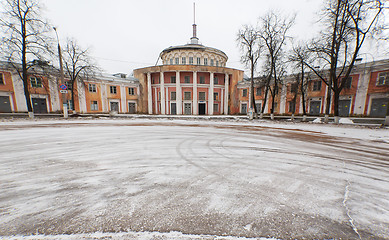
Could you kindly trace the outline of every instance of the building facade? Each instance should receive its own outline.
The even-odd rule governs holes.
[[[78,81],[73,88],[69,80],[65,76],[65,84],[67,87],[66,93],[61,93],[58,70],[52,68],[49,73],[44,73],[40,71],[35,71],[29,75],[28,80],[29,91],[34,113],[57,113],[61,112],[63,103],[62,94],[66,95],[68,108],[78,113],[106,113],[110,112],[125,113],[138,113],[139,84],[138,80],[125,74],[106,75],[106,74],[93,77],[83,81]],[[10,65],[4,62],[0,64],[0,113],[27,112],[27,107],[22,80],[16,70],[9,66]],[[72,92],[74,92],[74,100],[72,97]]]
[[[339,116],[359,116],[382,117],[386,116],[389,100],[389,59],[377,61],[356,64],[349,78],[345,80],[345,88],[340,92],[339,111]],[[300,91],[296,88],[294,76],[290,75],[283,79],[283,83],[278,90],[279,94],[276,95],[274,114],[290,115],[294,112],[297,114],[303,114],[303,99]],[[315,116],[324,115],[328,88],[314,73],[306,73],[309,77],[305,85],[306,92],[304,96],[305,104],[305,110],[307,114]],[[239,95],[240,113],[245,114],[249,105],[249,80],[238,83]],[[265,101],[265,88],[259,79],[257,79],[254,87],[255,101],[257,109],[261,109]],[[264,113],[266,114],[270,113],[271,105],[270,93],[267,98]],[[334,111],[332,104],[331,115]],[[295,96],[297,101],[293,101]]]
[[[140,84],[141,94],[139,101],[139,112],[147,114],[180,115],[206,115],[239,114],[239,101],[237,93],[237,88],[238,82],[243,80],[243,71],[225,67],[228,59],[227,55],[223,52],[217,49],[200,45],[196,36],[196,26],[194,23],[193,28],[193,36],[190,43],[185,45],[170,47],[163,50],[160,55],[162,62],[161,66],[148,67],[134,70],[134,77],[138,79]]]

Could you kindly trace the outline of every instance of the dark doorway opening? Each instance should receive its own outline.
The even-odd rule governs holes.
[[[8,113],[11,112],[11,108],[10,97],[8,96],[0,96],[0,112],[4,113]]]
[[[199,103],[199,115],[205,115],[206,113],[206,103]]]
[[[172,115],[176,115],[177,114],[176,107],[176,103],[171,103],[171,112],[170,110],[171,114]]]
[[[44,98],[32,98],[33,110],[34,113],[47,113],[47,108],[46,99]]]

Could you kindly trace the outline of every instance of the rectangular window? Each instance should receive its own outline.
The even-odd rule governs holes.
[[[219,64],[219,61],[216,61],[216,65],[218,68]]]
[[[173,100],[176,100],[176,92],[171,92],[171,98],[169,99]]]
[[[377,81],[377,85],[389,85],[389,72],[383,72],[379,73],[379,75]]]
[[[30,77],[30,79],[31,87],[36,88],[42,88],[42,79],[39,77]]]
[[[179,63],[179,58],[175,58],[175,64],[178,65]]]
[[[206,58],[204,58],[204,65],[207,66],[208,64],[208,59]]]
[[[219,84],[218,79],[218,77],[214,77],[214,83],[215,85]]]
[[[263,90],[259,87],[257,88],[256,89],[256,94],[257,96],[261,96],[262,95],[262,91],[260,90]]]
[[[206,99],[206,93],[204,92],[199,92],[199,100],[201,101],[205,101]]]
[[[204,76],[200,76],[200,79],[199,84],[205,84],[205,77]]]
[[[171,76],[170,82],[172,83],[176,83],[176,76]]]
[[[217,101],[219,100],[218,97],[219,96],[217,92],[215,92],[214,95],[214,100]]]
[[[201,65],[201,60],[198,56],[197,59],[197,65]]]
[[[219,111],[219,104],[215,103],[213,106],[213,110],[215,113]]]
[[[117,92],[117,87],[115,86],[110,86],[110,93],[112,94],[116,94]]]
[[[185,76],[184,79],[184,83],[190,83],[190,76]]]
[[[161,92],[159,90],[158,95],[158,99],[160,102],[161,98]]]
[[[184,92],[184,100],[191,100],[191,92]]]
[[[320,91],[321,89],[321,81],[314,81],[313,84],[312,91]]]
[[[131,95],[135,95],[135,88],[128,88],[128,94]]]
[[[89,92],[95,92],[93,93],[97,92],[96,88],[96,84],[89,84]]]
[[[173,65],[173,59],[170,59],[170,65]]]
[[[247,89],[243,89],[242,92],[242,97],[247,97]]]
[[[349,77],[346,79],[347,78],[342,78],[342,82],[343,82],[345,90],[346,89],[351,89],[352,85],[352,78],[351,76]]]
[[[182,57],[182,65],[186,65],[186,57]]]
[[[189,57],[189,64],[192,65],[193,65],[193,57]]]
[[[72,90],[72,82],[70,81],[65,81],[65,85],[67,86],[67,90]]]
[[[295,102],[291,101],[289,101],[289,112],[294,113],[295,111]]]
[[[5,84],[4,80],[3,73],[0,73],[0,85],[4,85]]]
[[[98,111],[98,102],[96,101],[91,101],[91,111]]]
[[[293,83],[292,85],[291,83],[291,93],[297,93],[298,91],[298,84],[297,83]]]
[[[210,65],[213,66],[214,66],[214,60],[212,58],[210,61]]]

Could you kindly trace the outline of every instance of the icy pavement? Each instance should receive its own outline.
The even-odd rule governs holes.
[[[245,238],[314,239],[389,239],[389,130],[333,125],[212,120],[214,121],[157,120],[137,119],[131,120],[19,121],[0,123],[0,236],[29,239],[106,239],[231,239]]]

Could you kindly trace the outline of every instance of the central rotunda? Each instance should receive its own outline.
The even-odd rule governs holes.
[[[163,50],[160,54],[162,61],[162,65],[143,68],[134,70],[134,77],[139,79],[141,92],[140,96],[138,109],[140,113],[171,115],[204,115],[239,114],[239,99],[237,85],[238,81],[243,81],[243,71],[226,67],[228,57],[223,51],[200,44],[197,35],[196,24],[193,24],[193,35],[188,44],[169,47]]]

